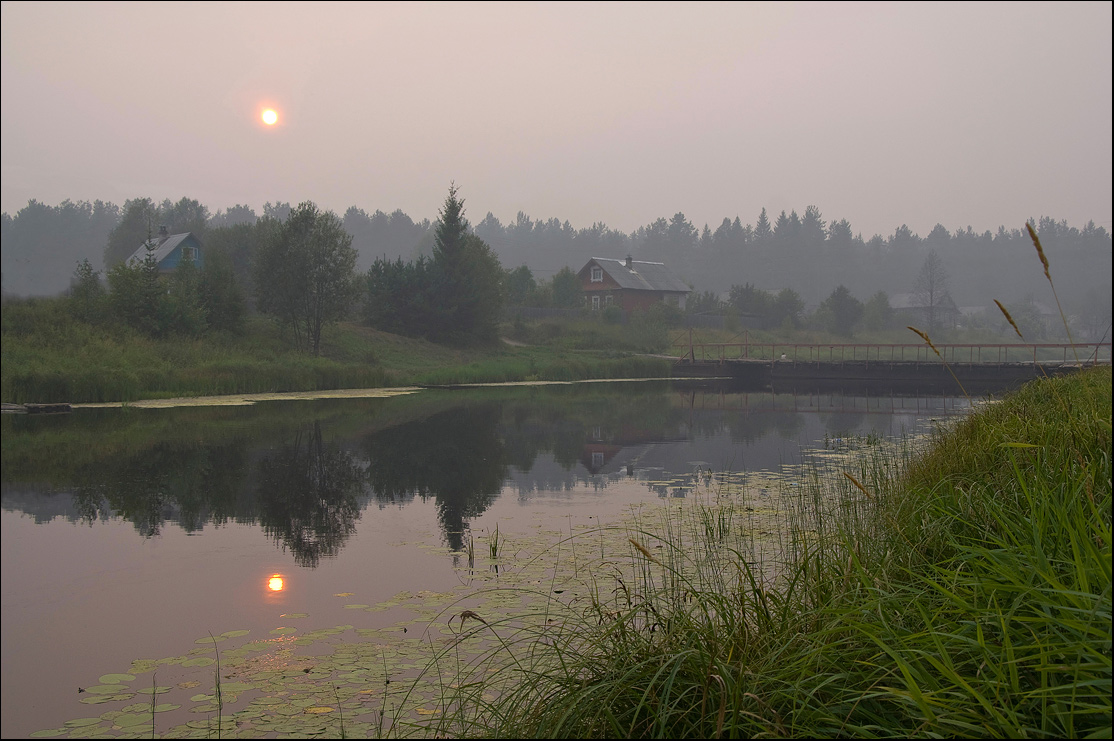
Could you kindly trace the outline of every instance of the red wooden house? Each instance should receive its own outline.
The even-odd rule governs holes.
[[[647,310],[653,303],[662,302],[684,309],[690,287],[670,272],[663,263],[635,261],[629,256],[624,260],[609,258],[592,258],[578,273],[586,305],[593,309],[603,309],[613,305],[620,308],[628,319],[632,312]]]

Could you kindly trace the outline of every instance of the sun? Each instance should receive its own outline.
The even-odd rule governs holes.
[[[265,109],[261,115],[262,120],[267,126],[272,126],[276,124],[278,120],[278,115],[276,111],[272,109]]]

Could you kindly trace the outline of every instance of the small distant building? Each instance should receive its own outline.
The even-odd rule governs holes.
[[[191,259],[199,269],[203,266],[203,255],[200,242],[191,232],[169,235],[166,226],[160,226],[158,237],[144,242],[126,262],[130,265],[143,262],[147,258],[149,244],[154,247],[154,255],[161,273],[173,272],[184,259]]]
[[[620,307],[628,319],[632,312],[646,310],[655,303],[662,302],[684,310],[690,287],[667,269],[664,263],[635,261],[629,256],[624,260],[608,258],[593,258],[578,272],[586,306],[592,309],[602,309],[612,306]]]
[[[923,297],[912,293],[902,293],[890,296],[889,301],[894,317],[902,323],[909,322],[921,324],[926,330],[930,315],[934,315],[935,324],[940,327],[955,328],[960,323],[962,315],[961,310],[949,296],[936,306],[934,312],[924,301]]]

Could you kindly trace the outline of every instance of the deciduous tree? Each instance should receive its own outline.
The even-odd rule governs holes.
[[[862,316],[864,310],[862,302],[855,298],[845,286],[839,285],[821,304],[819,308],[820,317],[826,329],[838,335],[850,337],[854,326]]]
[[[255,279],[258,309],[278,319],[291,329],[297,343],[319,356],[322,328],[348,315],[355,293],[354,273],[356,254],[339,218],[331,211],[321,211],[312,202],[302,202],[271,238],[260,244],[256,262]]]
[[[927,331],[931,334],[941,327],[944,316],[955,312],[955,305],[949,290],[950,277],[939,256],[934,250],[929,252],[919,271],[913,287],[913,293],[918,305],[923,308]]]

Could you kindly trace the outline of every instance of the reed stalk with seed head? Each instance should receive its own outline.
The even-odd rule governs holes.
[[[1031,223],[1027,222],[1026,227],[1037,251],[1038,255],[1043,267],[1044,273],[1051,287],[1069,342],[1072,346],[1073,352],[1077,365],[1080,363],[1079,359],[1067,320],[1063,310],[1053,281],[1050,276],[1049,263],[1037,234]]]
[[[928,335],[924,332],[912,326],[906,327],[922,338],[924,341],[943,362],[944,366],[952,376],[955,381],[966,398],[970,401],[970,396],[963,385],[960,381],[947,361],[941,354]]]

